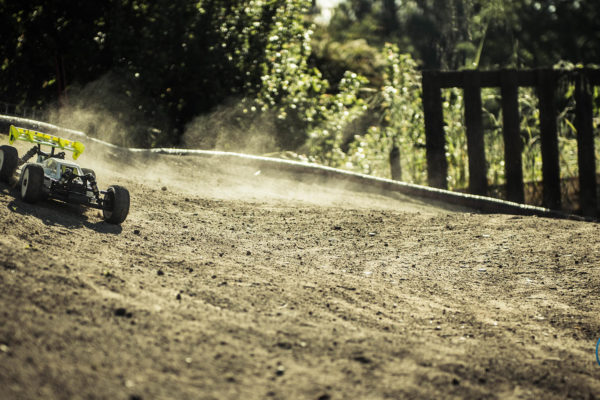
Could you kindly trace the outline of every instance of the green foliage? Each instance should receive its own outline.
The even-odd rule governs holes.
[[[426,183],[426,174],[423,117],[421,103],[421,84],[415,61],[408,54],[399,54],[396,46],[386,45],[380,55],[382,67],[383,85],[378,89],[366,88],[368,81],[363,77],[354,73],[346,72],[338,87],[339,91],[334,95],[324,95],[321,99],[320,111],[324,118],[323,123],[311,131],[307,142],[303,149],[308,154],[308,159],[331,166],[383,177],[390,177],[389,153],[395,145],[400,151],[402,168],[405,173],[404,179],[411,182]]]
[[[469,177],[468,172],[467,142],[465,131],[465,125],[463,109],[463,94],[461,90],[455,89],[447,89],[442,91],[442,104],[445,126],[444,126],[446,141],[446,157],[448,161],[448,171],[447,184],[450,189],[461,189],[467,186]]]
[[[98,73],[106,67],[107,53],[94,42],[100,27],[106,24],[107,8],[103,2],[94,7],[82,7],[74,2],[69,2],[32,0],[26,2],[4,1],[0,2],[0,31],[2,39],[0,43],[0,87],[3,101],[16,104],[26,104],[30,106],[42,106],[55,99],[60,90],[65,89],[61,71],[66,69],[83,80],[93,79]]]
[[[450,189],[466,189],[468,185],[468,164],[463,106],[462,91],[455,89],[448,89],[443,91],[444,100],[443,104],[447,145],[447,156],[449,164],[448,182]],[[523,147],[523,174],[525,182],[538,182],[542,180],[542,163],[538,98],[534,88],[521,88],[519,92],[520,128]],[[500,94],[498,89],[482,89],[482,96],[484,123],[484,135],[488,177],[488,183],[492,186],[505,185],[504,156],[504,146],[502,130],[502,112],[500,106]],[[564,81],[558,91],[558,102],[559,112],[557,117],[560,175],[564,179],[574,178],[578,176],[578,164],[575,116],[574,84]],[[594,128],[597,133],[599,110],[599,92],[596,87],[594,97]],[[600,137],[596,135],[595,157],[600,160],[600,150],[598,146]]]
[[[342,167],[347,166],[347,155],[342,148],[345,143],[345,129],[360,117],[366,109],[364,100],[359,97],[359,92],[366,82],[365,78],[354,73],[347,72],[339,84],[339,91],[336,95],[323,94],[320,98],[315,110],[321,117],[322,121],[311,130],[304,147],[309,160],[335,167]]]
[[[371,45],[381,46],[386,42],[397,43],[402,51],[411,53],[425,68],[439,68],[448,69],[490,67],[529,67],[550,66],[561,60],[597,64],[600,60],[600,31],[597,26],[600,15],[600,3],[592,1],[573,1],[551,0],[545,1],[515,0],[411,0],[396,2],[387,0],[369,1],[345,0],[335,11],[328,31],[334,40],[341,42],[365,37]]]
[[[261,84],[256,85],[257,95],[254,101],[259,111],[275,110],[277,114],[276,128],[279,144],[285,148],[296,148],[306,140],[306,133],[313,126],[317,125],[322,117],[319,113],[318,108],[319,98],[328,89],[328,82],[322,79],[320,72],[308,66],[308,59],[311,52],[310,40],[312,33],[301,16],[308,11],[308,2],[295,1],[297,2],[283,2],[274,17],[273,27],[265,47],[265,61],[261,65]]]
[[[60,96],[63,105],[80,88],[104,76],[113,76],[112,94],[94,101],[98,107],[116,115],[113,98],[127,98],[132,105],[130,111],[136,124],[128,124],[133,128],[140,126],[140,132],[131,132],[143,144],[175,144],[189,122],[198,115],[207,113],[234,98],[257,98],[258,102],[271,108],[300,109],[307,98],[319,95],[325,83],[306,64],[310,51],[309,40],[311,33],[304,19],[310,5],[309,0],[201,0],[194,2],[179,0],[109,0],[96,7],[83,7],[54,0],[34,0],[26,3],[0,2],[0,27],[2,31],[0,87],[5,94],[2,100],[9,103],[49,105]],[[283,134],[281,140],[284,145],[297,145],[305,138],[303,118],[299,118],[290,139]],[[158,128],[162,133],[156,140],[145,140],[144,136],[149,126]]]
[[[415,62],[410,56],[400,54],[395,46],[387,45],[381,53],[383,85],[379,90],[367,91],[368,96],[357,97],[357,90],[351,91],[352,102],[339,102],[344,106],[330,110],[322,127],[313,131],[306,150],[310,160],[359,172],[390,178],[389,153],[393,146],[397,146],[400,150],[404,181],[426,184],[426,158],[424,148],[425,141],[421,99],[420,75]],[[450,189],[467,189],[469,180],[467,148],[464,117],[463,95],[461,89],[447,89],[442,91],[448,165],[448,184]],[[482,98],[484,121],[484,137],[489,185],[496,186],[505,184],[504,153],[501,101],[499,89],[482,89]],[[542,164],[538,99],[534,88],[521,88],[519,98],[521,137],[523,141],[523,155],[524,177],[526,181],[539,182],[542,178]],[[574,178],[578,175],[576,132],[574,121],[574,85],[565,80],[558,89],[558,128],[561,178]],[[594,127],[598,127],[599,92],[596,87]],[[338,97],[348,88],[342,85]],[[596,147],[597,158],[600,158],[600,148]]]
[[[254,151],[294,151],[297,158],[389,178],[389,151],[399,149],[403,181],[426,184],[424,123],[421,99],[421,68],[537,67],[567,60],[567,67],[576,68],[572,63],[600,63],[600,34],[596,24],[600,16],[600,3],[577,1],[424,0],[394,1],[347,0],[340,3],[328,27],[313,27],[310,0],[152,0],[108,0],[92,8],[53,0],[34,0],[27,2],[0,2],[0,87],[4,102],[55,109],[75,111],[90,111],[95,122],[73,122],[73,127],[99,134],[105,130],[122,133],[109,138],[119,144],[147,146],[176,145]],[[443,100],[450,188],[464,189],[469,184],[462,90],[443,90]],[[519,96],[525,180],[541,180],[540,134],[537,97],[532,89],[521,89]],[[498,89],[485,89],[482,93],[489,184],[504,183],[502,119]],[[563,83],[559,90],[559,137],[561,177],[577,175],[576,131],[574,124],[573,84]],[[595,87],[594,108],[597,133],[600,97]],[[115,125],[95,117],[100,114],[110,115]]]
[[[417,70],[415,61],[408,54],[399,54],[396,46],[387,43],[383,50],[384,65],[385,69],[383,74],[384,84],[380,91],[373,96],[370,102],[370,108],[367,112],[380,116],[376,125],[372,125],[364,135],[357,135],[349,153],[350,159],[354,168],[362,172],[390,178],[389,154],[395,145],[399,150],[404,180],[416,183],[425,183],[426,179],[424,121],[421,100],[421,90],[420,75]]]

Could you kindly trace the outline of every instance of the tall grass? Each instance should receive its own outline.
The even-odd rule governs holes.
[[[424,123],[422,100],[421,75],[414,60],[409,55],[399,54],[395,46],[389,45],[383,50],[384,70],[384,85],[376,90],[364,91],[368,84],[364,78],[355,77],[349,94],[337,95],[352,101],[340,102],[325,118],[328,122],[313,131],[305,149],[308,158],[325,164],[350,170],[387,178],[391,177],[389,155],[392,148],[397,147],[400,151],[403,181],[421,184],[427,183]],[[469,181],[467,147],[462,90],[454,88],[442,90],[442,100],[448,169],[447,184],[451,190],[465,190]],[[482,91],[482,108],[488,183],[490,187],[505,185],[503,125],[500,90],[485,87]],[[518,98],[520,114],[520,135],[523,145],[522,160],[524,182],[540,182],[542,178],[542,163],[538,98],[534,88],[520,88]],[[558,142],[560,158],[560,177],[567,180],[578,175],[576,130],[574,122],[574,84],[562,80],[557,91],[558,125]],[[600,90],[596,87],[594,93],[594,122],[596,159],[600,161],[600,138],[598,134],[600,99]],[[600,172],[600,162],[596,165]]]

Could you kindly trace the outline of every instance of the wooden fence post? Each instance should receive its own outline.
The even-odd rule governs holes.
[[[487,195],[487,167],[485,157],[485,150],[483,133],[482,112],[481,88],[479,71],[463,71],[463,78],[465,117],[467,142],[469,177],[469,192],[473,194],[482,195]]]
[[[396,145],[394,145],[391,150],[389,155],[391,171],[391,176],[392,180],[402,181],[402,176],[401,157],[399,147]]]
[[[524,203],[523,164],[522,158],[523,144],[520,134],[518,91],[520,86],[536,86],[539,101],[540,135],[542,162],[543,192],[543,205],[551,209],[561,210],[561,188],[556,96],[558,78],[567,72],[548,69],[533,70],[462,71],[424,71],[422,83],[426,142],[428,179],[429,186],[446,189],[448,167],[445,152],[445,140],[441,88],[462,86],[464,93],[465,120],[469,163],[469,191],[474,194],[487,195],[487,166],[485,154],[482,114],[481,87],[500,87],[502,95],[504,153],[507,200]],[[576,79],[576,122],[578,141],[578,158],[581,212],[587,216],[599,216],[600,212],[594,146],[592,85],[600,85],[600,69],[586,69],[571,73]],[[389,157],[393,167],[396,159],[393,152]],[[391,172],[397,176],[400,172]]]
[[[557,129],[557,113],[555,101],[556,75],[554,70],[538,70],[537,81],[537,88],[539,100],[540,122],[541,150],[542,155],[543,195],[543,202],[545,207],[557,210],[561,208],[560,172],[559,159]]]
[[[520,135],[520,125],[518,95],[518,79],[516,70],[515,69],[501,71],[501,89],[503,120],[504,153],[507,200],[524,204],[523,172],[522,165],[522,141]]]
[[[596,185],[596,170],[594,144],[593,123],[592,93],[588,78],[584,71],[579,71],[576,75],[576,118],[577,140],[580,193],[579,200],[581,210],[584,216],[596,216],[598,212]]]
[[[422,79],[423,101],[425,125],[427,166],[429,186],[445,189],[447,188],[447,162],[445,154],[445,138],[443,126],[443,115],[439,73],[435,71],[424,71]]]

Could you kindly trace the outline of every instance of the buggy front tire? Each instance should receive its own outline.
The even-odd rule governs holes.
[[[0,147],[0,182],[8,182],[15,172],[18,166],[18,152],[16,148],[9,146],[4,145]]]
[[[121,224],[126,218],[128,214],[130,205],[130,196],[128,190],[122,186],[114,185],[108,188],[104,196],[103,203],[103,217],[106,222],[114,224]]]
[[[43,197],[43,193],[44,171],[41,165],[33,164],[28,164],[23,169],[20,176],[19,186],[20,188],[20,198],[24,201],[30,203],[35,203]]]

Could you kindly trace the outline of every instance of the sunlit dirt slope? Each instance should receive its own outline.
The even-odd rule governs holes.
[[[103,223],[98,211],[50,201],[33,205],[22,203],[11,186],[0,183],[0,399],[236,399],[557,398],[598,398],[600,394],[600,368],[595,359],[595,345],[600,336],[600,227],[595,223],[504,215],[484,215],[428,203],[394,193],[387,193],[303,174],[293,176],[243,163],[213,158],[116,154],[100,147],[79,158],[83,166],[95,167],[102,189],[114,182],[128,187],[132,200],[131,214],[121,227]]]

